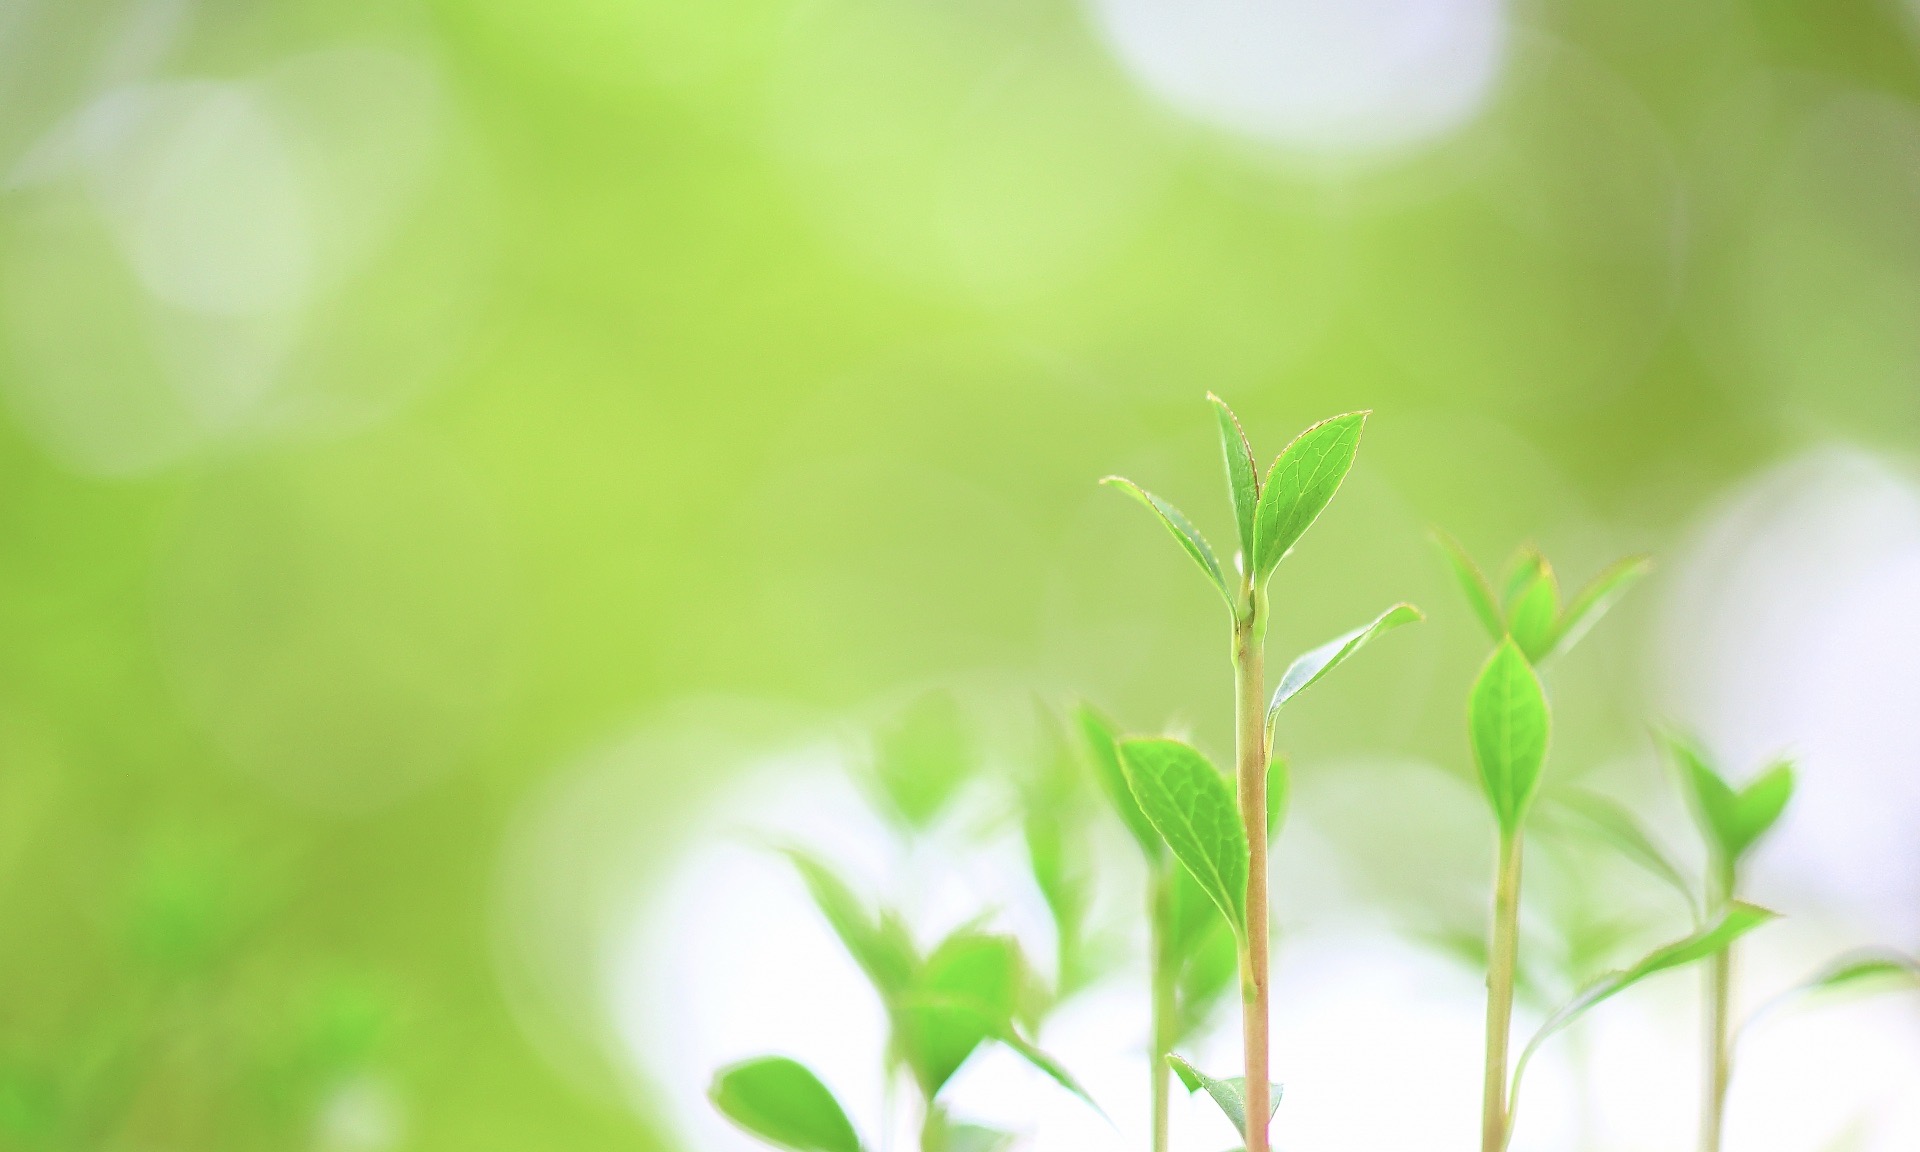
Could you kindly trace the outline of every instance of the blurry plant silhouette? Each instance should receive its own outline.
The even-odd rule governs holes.
[[[939,1093],[976,1049],[987,1043],[1002,1044],[1092,1105],[1091,1099],[1063,1067],[1028,1038],[1057,998],[1035,975],[1017,939],[981,930],[978,920],[961,925],[922,954],[900,910],[868,907],[851,886],[820,858],[798,847],[781,849],[798,872],[816,907],[871,984],[888,1017],[890,1034],[885,1060],[889,1091],[903,1069],[918,1094],[921,1152],[991,1152],[1012,1142],[1012,1134],[952,1120],[940,1102]],[[977,749],[955,701],[945,693],[924,696],[878,736],[871,780],[878,805],[910,837],[922,834],[937,820],[977,766]],[[717,1071],[708,1094],[715,1107],[740,1127],[776,1146],[810,1152],[856,1152],[864,1146],[838,1101],[810,1069],[789,1058],[768,1056],[742,1061]],[[1081,905],[1068,880],[1061,840],[1039,835],[1034,874],[1056,917],[1078,930]],[[1062,974],[1068,971],[1075,948],[1062,937]],[[1038,835],[1028,823],[1030,847]]]
[[[0,1057],[0,1147],[50,1152],[141,1145],[217,1148],[309,1145],[329,1094],[377,1068],[391,1028],[392,1006],[368,979],[349,970],[289,973],[266,959],[265,937],[275,916],[240,857],[185,837],[165,839],[140,859],[109,922],[116,926],[111,954],[102,958],[113,975],[63,1018],[53,1033],[11,1037]]]

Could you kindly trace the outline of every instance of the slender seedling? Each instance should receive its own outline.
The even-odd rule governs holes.
[[[1708,850],[1709,867],[1701,897],[1711,914],[1730,906],[1737,898],[1743,861],[1758,841],[1778,822],[1796,786],[1792,765],[1782,760],[1766,768],[1743,789],[1736,788],[1715,768],[1701,744],[1680,733],[1667,733],[1663,738],[1680,771],[1683,787]],[[1705,985],[1703,1089],[1699,1139],[1702,1152],[1720,1152],[1732,1060],[1734,954],[1731,942],[1709,958]]]
[[[1434,535],[1470,606],[1497,645],[1474,683],[1469,702],[1469,734],[1474,760],[1497,825],[1496,871],[1487,964],[1488,978],[1482,1105],[1482,1152],[1502,1152],[1511,1136],[1514,1084],[1509,1083],[1509,1047],[1518,958],[1524,826],[1540,784],[1551,728],[1549,705],[1534,667],[1571,647],[1649,566],[1645,557],[1630,557],[1608,568],[1562,610],[1557,580],[1544,555],[1524,548],[1509,563],[1499,595],[1465,551],[1443,532]]]
[[[1306,429],[1280,454],[1262,481],[1249,443],[1229,406],[1209,393],[1217,418],[1239,548],[1230,575],[1207,540],[1176,507],[1126,478],[1105,479],[1149,507],[1205,575],[1228,609],[1234,678],[1235,770],[1232,788],[1200,752],[1173,740],[1134,740],[1119,745],[1123,774],[1144,818],[1224,915],[1235,936],[1241,980],[1245,1099],[1240,1125],[1248,1152],[1267,1152],[1273,1095],[1269,1078],[1270,965],[1268,918],[1267,823],[1271,720],[1279,706],[1380,633],[1419,615],[1409,606],[1396,607],[1369,625],[1301,657],[1282,679],[1280,692],[1269,702],[1264,682],[1264,644],[1268,621],[1267,583],[1275,568],[1327,506],[1352,466],[1367,412],[1336,416]],[[1165,1081],[1156,1062],[1156,1150],[1160,1147]]]

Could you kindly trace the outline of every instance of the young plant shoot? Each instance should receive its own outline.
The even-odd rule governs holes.
[[[1706,843],[1709,863],[1702,899],[1711,916],[1721,914],[1737,900],[1743,860],[1783,814],[1796,783],[1791,763],[1777,762],[1760,773],[1743,789],[1734,787],[1713,765],[1704,749],[1693,739],[1671,732],[1664,739],[1678,767],[1690,807]],[[1708,958],[1705,989],[1703,1089],[1700,1134],[1701,1152],[1719,1152],[1731,1071],[1733,951],[1730,943]]]
[[[1173,740],[1132,740],[1119,744],[1121,769],[1142,817],[1225,918],[1235,937],[1242,990],[1242,1028],[1245,1071],[1241,1129],[1248,1152],[1267,1152],[1273,1096],[1269,1079],[1269,961],[1267,843],[1270,720],[1277,708],[1377,635],[1419,615],[1406,605],[1296,661],[1270,703],[1265,696],[1264,643],[1268,621],[1267,584],[1272,573],[1331,500],[1352,465],[1366,417],[1365,411],[1333,417],[1304,431],[1280,454],[1262,481],[1251,447],[1229,407],[1210,394],[1218,424],[1238,545],[1231,574],[1222,566],[1209,542],[1176,507],[1127,479],[1106,478],[1154,513],[1219,594],[1229,613],[1236,741],[1233,786],[1197,750]]]
[[[1497,645],[1474,682],[1469,701],[1469,738],[1478,775],[1494,815],[1498,835],[1494,895],[1488,955],[1488,989],[1482,1110],[1482,1152],[1502,1152],[1510,1138],[1513,1104],[1508,1076],[1510,1033],[1518,960],[1518,934],[1525,822],[1539,787],[1550,736],[1550,710],[1535,666],[1570,648],[1649,566],[1645,558],[1631,557],[1612,566],[1562,609],[1557,581],[1544,556],[1524,548],[1510,562],[1499,597],[1475,563],[1450,537],[1434,533],[1469,604]]]

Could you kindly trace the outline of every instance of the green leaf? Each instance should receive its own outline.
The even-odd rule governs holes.
[[[1524,566],[1525,575],[1515,588],[1509,602],[1507,631],[1530,661],[1536,662],[1545,657],[1555,636],[1559,610],[1559,595],[1557,582],[1550,565],[1535,552],[1533,562]]]
[[[1232,791],[1224,778],[1200,752],[1181,742],[1168,739],[1129,740],[1119,745],[1127,780],[1141,809],[1177,858],[1224,914],[1238,935],[1245,936],[1249,848]]]
[[[1651,570],[1651,558],[1642,554],[1622,559],[1602,572],[1575,596],[1557,622],[1544,656],[1556,655],[1571,648],[1628,589]]]
[[[906,926],[894,915],[883,913],[877,918],[870,918],[864,906],[848,885],[826,863],[798,848],[788,848],[781,850],[798,871],[812,899],[844,947],[880,993],[883,1000],[893,1000],[905,992],[915,980],[921,963]]]
[[[1226,466],[1231,501],[1234,509],[1241,553],[1245,564],[1251,564],[1255,551],[1255,519],[1260,497],[1260,482],[1252,449],[1237,419],[1223,400],[1209,391],[1207,398],[1215,407]]]
[[[915,987],[897,1003],[893,1016],[895,1046],[928,1096],[936,1094],[981,1043],[1010,1033],[1025,977],[1024,958],[1011,938],[962,929],[944,940],[927,959]]]
[[[1245,1078],[1216,1079],[1201,1071],[1178,1055],[1170,1054],[1167,1058],[1169,1065],[1190,1093],[1205,1090],[1231,1122],[1237,1132],[1244,1133],[1246,1129]],[[1269,1121],[1277,1111],[1284,1087],[1277,1083],[1270,1083],[1270,1102]]]
[[[1367,624],[1343,634],[1295,659],[1282,676],[1268,706],[1267,715],[1269,724],[1283,703],[1314,684],[1370,641],[1402,625],[1424,619],[1422,613],[1411,604],[1401,603],[1395,605]]]
[[[1464,549],[1452,537],[1435,528],[1431,536],[1449,563],[1450,568],[1475,615],[1483,624],[1492,640],[1497,643],[1506,636],[1505,617],[1485,576]]]
[[[1651,952],[1629,968],[1604,975],[1585,987],[1574,998],[1550,1015],[1523,1050],[1514,1068],[1510,1099],[1517,1099],[1522,1076],[1530,1059],[1547,1038],[1566,1027],[1595,1006],[1650,976],[1719,954],[1749,932],[1778,917],[1775,912],[1736,900],[1719,922]]]
[[[935,691],[920,698],[877,736],[874,775],[892,810],[913,828],[923,828],[932,822],[978,765],[979,756],[974,736],[951,693]]]
[[[1686,900],[1689,908],[1698,913],[1696,886],[1627,809],[1608,798],[1585,790],[1571,789],[1556,797],[1557,810],[1571,817],[1577,827],[1599,839],[1654,877],[1664,882]]]
[[[1900,988],[1920,988],[1920,959],[1893,951],[1878,949],[1844,956],[1802,985],[1802,989],[1809,992],[1850,988],[1872,981],[1890,981]]]
[[[797,1152],[861,1152],[861,1144],[847,1116],[833,1095],[809,1069],[793,1060],[779,1057],[761,1057],[737,1063],[717,1071],[708,1091],[715,1108],[741,1128],[775,1146]]]
[[[1520,828],[1538,786],[1547,749],[1550,724],[1548,706],[1538,678],[1516,644],[1510,639],[1503,641],[1487,661],[1471,692],[1469,711],[1470,738],[1481,781],[1504,834],[1511,835]]]
[[[1097,782],[1113,808],[1150,862],[1160,861],[1165,855],[1164,841],[1141,810],[1126,779],[1113,726],[1092,706],[1083,704],[1077,711],[1076,716]]]
[[[1543,554],[1533,547],[1518,548],[1509,560],[1501,579],[1501,601],[1509,618],[1518,601],[1549,567]]]
[[[1108,476],[1100,483],[1114,485],[1131,495],[1155,513],[1187,553],[1206,573],[1231,610],[1236,602],[1223,571],[1211,547],[1198,530],[1175,506],[1122,477]]]
[[[1092,901],[1091,864],[1084,834],[1084,814],[1079,767],[1057,715],[1043,705],[1037,705],[1038,739],[1037,764],[1026,780],[1022,822],[1030,869],[1051,915],[1056,932],[1058,965],[1055,988],[1062,997],[1080,987],[1084,975],[1081,947],[1087,913]]]
[[[1361,411],[1333,417],[1304,430],[1276,459],[1261,490],[1256,516],[1253,576],[1255,585],[1262,584],[1331,500],[1353,463],[1368,412]]]
[[[1106,1114],[1083,1087],[1058,1060],[1045,1052],[1010,1028],[997,1038],[1009,1048],[1085,1103],[1104,1118]]]
[[[1704,749],[1693,739],[1680,733],[1666,733],[1664,739],[1681,769],[1693,811],[1707,837],[1723,885],[1731,885],[1737,865],[1763,835],[1778,821],[1794,791],[1794,776],[1790,763],[1779,761],[1758,775],[1744,790],[1736,790],[1711,763]]]
[[[947,1122],[934,1141],[923,1140],[922,1152],[1004,1152],[1012,1147],[1017,1134],[972,1124]]]

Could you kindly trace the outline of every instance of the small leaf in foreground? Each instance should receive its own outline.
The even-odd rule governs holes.
[[[1121,758],[1131,789],[1143,812],[1178,859],[1222,911],[1237,934],[1245,936],[1249,848],[1232,791],[1223,776],[1200,752],[1181,742],[1168,739],[1129,740],[1120,745]]]
[[[1173,505],[1123,477],[1109,476],[1100,482],[1113,485],[1132,496],[1155,513],[1186,552],[1200,566],[1231,609],[1234,605],[1234,598],[1220,564],[1213,550],[1199,530]]]
[[[809,1069],[793,1060],[780,1057],[761,1057],[731,1065],[716,1072],[708,1093],[715,1108],[741,1128],[778,1147],[797,1152],[861,1152],[861,1144],[842,1107],[831,1093]]]
[[[1180,1056],[1170,1054],[1167,1058],[1169,1065],[1189,1092],[1205,1091],[1232,1123],[1236,1132],[1244,1133],[1246,1128],[1245,1103],[1245,1077],[1218,1079],[1204,1073]],[[1283,1092],[1283,1085],[1270,1082],[1270,1102],[1269,1121],[1277,1111]]]
[[[1353,464],[1368,411],[1335,416],[1303,431],[1276,459],[1261,490],[1255,525],[1255,554],[1252,571],[1255,584],[1263,582],[1329,503]]]
[[[1215,407],[1226,466],[1231,502],[1234,509],[1240,548],[1245,564],[1252,564],[1255,545],[1255,520],[1260,494],[1260,481],[1251,447],[1235,415],[1223,400],[1209,391],[1207,398]]]
[[[1489,657],[1471,692],[1469,712],[1470,738],[1481,781],[1504,834],[1517,832],[1538,787],[1548,744],[1550,721],[1544,692],[1535,673],[1516,644],[1508,638]]]
[[[1267,707],[1269,723],[1282,704],[1314,684],[1369,642],[1399,626],[1424,619],[1422,613],[1411,604],[1401,603],[1395,605],[1367,624],[1343,634],[1295,659],[1282,676]]]

